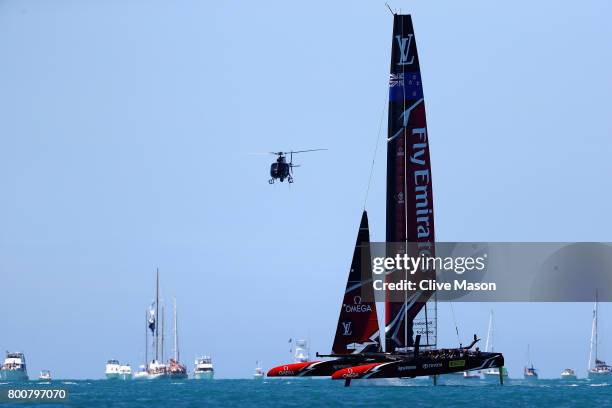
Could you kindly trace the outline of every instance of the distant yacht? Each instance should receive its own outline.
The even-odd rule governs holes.
[[[120,364],[118,360],[112,359],[107,361],[106,365],[105,374],[107,379],[116,379],[127,380],[131,379],[131,368],[129,364],[125,365]]]
[[[494,317],[492,309],[490,313],[487,335],[485,347],[485,352],[494,352]],[[497,380],[499,379],[499,368],[489,368],[483,372],[484,378],[487,379],[489,378]],[[502,370],[503,377],[508,377],[508,372],[505,366]]]
[[[174,353],[174,357],[169,359],[168,366],[168,374],[170,378],[175,379],[184,379],[188,378],[187,369],[185,366],[180,363],[179,355],[178,334],[177,318],[176,299],[173,299],[173,306],[174,336],[173,335],[174,343],[173,349]]]
[[[195,362],[195,366],[193,374],[194,379],[213,379],[214,375],[214,370],[212,362],[210,356],[203,356],[196,359]]]
[[[5,381],[27,381],[29,378],[27,374],[26,363],[25,357],[23,353],[19,352],[10,352],[6,351],[6,357],[2,366],[0,369],[0,380]]]
[[[564,380],[573,381],[577,379],[577,378],[576,374],[574,370],[570,368],[565,368],[561,373],[561,379]]]
[[[41,370],[40,374],[38,378],[42,381],[51,381],[52,377],[51,376],[51,372],[48,370]]]
[[[258,380],[259,380],[263,379],[265,375],[263,370],[259,362],[257,360],[256,365],[256,367],[253,374],[253,379]]]

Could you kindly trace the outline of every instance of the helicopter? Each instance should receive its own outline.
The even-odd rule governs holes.
[[[271,178],[268,180],[269,184],[274,184],[275,180],[280,180],[282,183],[286,178],[289,183],[293,183],[293,167],[300,167],[299,165],[293,164],[292,159],[293,154],[326,150],[328,149],[310,149],[308,150],[295,151],[283,152],[268,152],[271,154],[278,156],[275,162],[271,164],[270,169],[270,174]],[[289,162],[287,162],[287,155],[289,155]]]

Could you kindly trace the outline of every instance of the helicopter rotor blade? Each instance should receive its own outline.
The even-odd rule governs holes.
[[[316,151],[320,151],[329,150],[326,148],[320,148],[316,149],[312,149],[297,151],[291,151],[290,153],[294,154],[297,153],[312,152]]]

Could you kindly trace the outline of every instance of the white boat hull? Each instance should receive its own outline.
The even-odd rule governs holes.
[[[577,380],[577,376],[575,375],[561,375],[561,379],[567,381],[573,381]]]
[[[210,380],[214,378],[214,371],[207,371],[205,372],[197,372],[193,374],[193,378],[195,379],[202,380]]]
[[[148,374],[148,375],[147,379],[151,380],[155,380],[168,379],[169,377],[170,376],[166,373],[159,373],[155,374]]]
[[[0,370],[0,380],[5,381],[28,381],[29,379],[28,374],[27,376],[27,371],[23,370]]]
[[[591,379],[598,379],[605,380],[603,379],[609,380],[607,379],[612,379],[612,372],[588,372],[588,378]]]

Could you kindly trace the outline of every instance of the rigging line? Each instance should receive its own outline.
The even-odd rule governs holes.
[[[453,302],[449,302],[450,304],[452,316],[455,327],[457,338],[459,344],[461,347],[461,342],[459,332],[457,323],[454,310]]]
[[[376,139],[375,147],[371,166],[369,178],[365,195],[363,208],[365,212],[366,207],[374,171],[375,163],[376,158],[379,145],[379,142],[381,138],[382,126],[385,112],[387,107],[388,95],[388,90],[385,96],[382,110],[379,123],[378,132]]]

